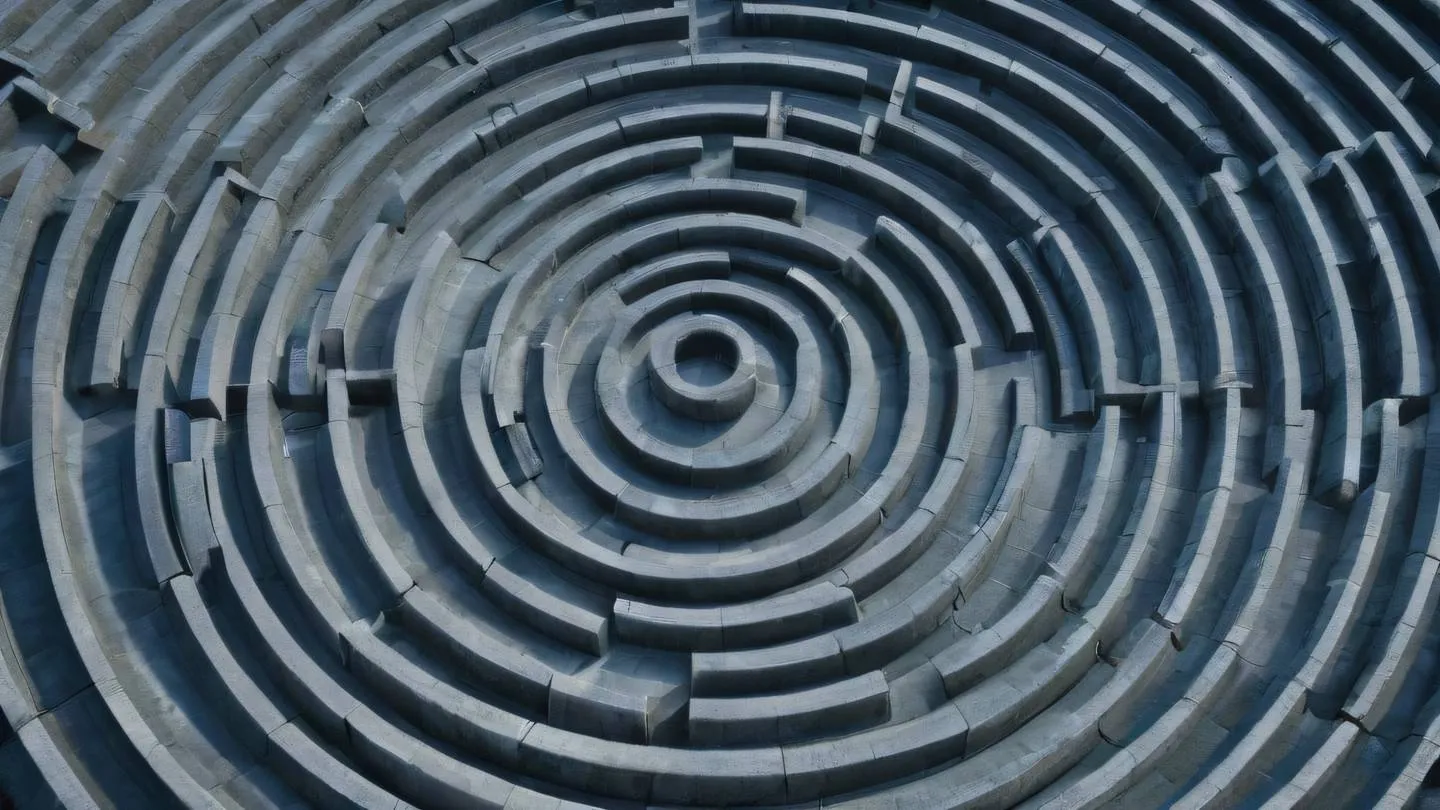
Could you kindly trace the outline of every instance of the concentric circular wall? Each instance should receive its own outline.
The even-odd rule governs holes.
[[[816,0],[792,4],[698,0],[7,0],[0,14],[0,770],[0,808],[545,808],[1372,807],[1438,803],[1440,621],[1440,404],[1434,343],[1440,318],[1440,7],[1435,0]]]

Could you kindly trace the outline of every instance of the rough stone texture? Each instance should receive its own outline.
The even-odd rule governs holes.
[[[1440,807],[1440,368],[1440,8],[1434,0],[555,0],[0,0],[0,808],[632,808],[655,807]]]

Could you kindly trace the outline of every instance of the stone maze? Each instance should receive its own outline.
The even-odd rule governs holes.
[[[865,808],[1440,807],[1440,396],[1436,389],[1440,272],[1440,0],[556,0],[3,0],[0,15],[0,736],[0,808],[20,808]]]

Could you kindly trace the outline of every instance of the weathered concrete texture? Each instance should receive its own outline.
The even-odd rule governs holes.
[[[0,15],[0,808],[275,808],[1012,807],[1440,806],[1440,367],[1440,9],[1433,0],[804,0],[8,0]]]

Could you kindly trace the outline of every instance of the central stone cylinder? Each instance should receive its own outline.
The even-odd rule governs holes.
[[[656,398],[677,414],[703,421],[726,421],[740,416],[752,403],[756,389],[755,350],[752,338],[738,325],[729,319],[710,314],[681,316],[668,322],[659,329],[652,340],[648,357],[650,387]]]

